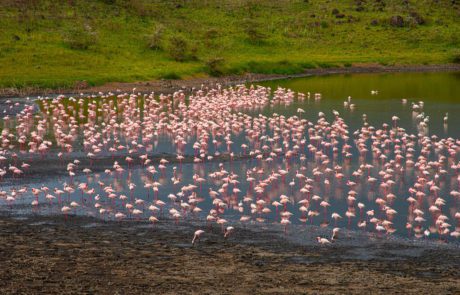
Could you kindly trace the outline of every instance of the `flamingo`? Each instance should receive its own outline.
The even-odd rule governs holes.
[[[197,230],[196,232],[195,230],[194,236],[192,240],[192,246],[196,243],[205,232],[206,231],[201,230]]]

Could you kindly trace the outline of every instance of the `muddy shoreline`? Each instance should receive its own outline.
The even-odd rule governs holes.
[[[28,158],[24,158],[14,161],[7,161],[2,163],[5,167],[9,165],[19,166],[23,161],[31,166],[26,170],[24,170],[24,174],[18,177],[14,177],[11,173],[0,179],[0,187],[11,185],[28,185],[39,182],[51,177],[64,177],[69,175],[66,169],[67,164],[76,160],[80,161],[75,172],[75,176],[84,175],[83,169],[88,168],[94,173],[101,173],[108,169],[112,169],[115,161],[126,167],[127,170],[130,174],[133,170],[145,167],[140,161],[139,156],[146,153],[138,153],[119,155],[103,155],[91,159],[84,155],[66,155],[61,159],[53,157],[51,153],[43,158],[35,155]],[[184,157],[180,162],[176,155],[167,153],[156,153],[149,156],[150,163],[146,166],[156,165],[163,159],[168,161],[168,165],[172,165],[181,169],[182,165],[190,164],[199,165],[206,165],[214,163],[225,163],[230,161],[235,162],[254,159],[254,156],[246,155],[236,155],[232,157],[226,153],[214,157],[210,160],[204,159],[199,163],[194,162],[196,156],[190,155],[183,155]],[[126,160],[127,155],[135,160],[129,166]]]
[[[193,88],[208,87],[212,87],[219,83],[223,86],[228,86],[246,83],[253,83],[265,81],[303,77],[322,75],[341,74],[372,73],[424,72],[437,72],[460,71],[460,64],[428,65],[386,66],[366,64],[365,65],[339,68],[321,68],[309,69],[302,73],[289,75],[267,74],[250,74],[220,77],[216,77],[194,78],[182,80],[158,80],[134,82],[129,83],[115,82],[107,83],[103,85],[91,87],[85,85],[85,83],[80,83],[74,88],[43,89],[34,87],[18,88],[0,88],[0,98],[35,96],[44,96],[52,94],[77,94],[81,93],[88,94],[96,94],[99,92],[106,92],[118,90],[122,92],[132,92],[135,87],[137,92],[153,92],[166,94],[170,94],[176,91],[181,90],[189,93]]]
[[[0,262],[0,293],[5,294],[86,294],[90,293],[105,294],[250,294],[361,294],[365,293],[380,294],[424,294],[428,293],[455,294],[460,293],[460,251],[441,247],[421,249],[417,247],[384,242],[374,245],[379,254],[379,259],[358,259],[349,254],[355,251],[366,251],[365,246],[350,247],[337,244],[328,246],[314,245],[297,245],[270,231],[256,231],[239,227],[229,239],[224,239],[219,227],[208,229],[198,244],[192,247],[191,242],[192,234],[198,227],[190,222],[174,226],[170,221],[162,221],[154,226],[144,222],[127,221],[119,222],[104,222],[90,217],[72,216],[66,220],[61,216],[13,216],[3,210],[0,214]],[[410,251],[412,247],[421,253],[415,256],[395,255],[390,251],[398,247]]]

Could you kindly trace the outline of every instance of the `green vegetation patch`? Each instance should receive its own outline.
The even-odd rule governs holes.
[[[303,0],[186,0],[73,0],[63,1],[41,0],[2,0],[0,6],[0,87],[71,87],[85,80],[90,86],[112,81],[125,82],[156,79],[175,79],[206,75],[217,76],[246,73],[293,74],[315,67],[325,68],[341,66],[348,67],[354,64],[376,63],[388,65],[460,63],[460,6],[457,1],[443,0],[380,0],[307,1]]]

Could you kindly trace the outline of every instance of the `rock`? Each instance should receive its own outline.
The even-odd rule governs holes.
[[[404,20],[402,16],[396,15],[398,16],[392,16],[390,19],[390,25],[394,27],[403,27],[404,25]]]
[[[379,22],[377,21],[379,20],[373,19],[370,24],[374,26],[377,26]]]

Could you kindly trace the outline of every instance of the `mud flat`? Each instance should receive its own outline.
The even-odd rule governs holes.
[[[63,216],[11,215],[4,207],[0,217],[0,294],[142,294],[300,294],[304,293],[325,294],[396,294],[460,294],[460,251],[458,247],[446,244],[426,246],[405,242],[389,241],[383,238],[365,243],[348,243],[346,235],[333,245],[322,246],[314,243],[300,244],[273,230],[259,230],[255,227],[237,228],[233,236],[225,240],[220,229],[216,227],[207,230],[198,244],[192,247],[191,240],[193,231],[204,226],[192,222],[175,225],[170,220],[162,221],[153,227],[149,223],[135,221],[107,222],[88,217],[70,216],[65,221]]]

